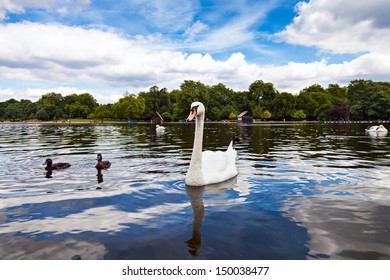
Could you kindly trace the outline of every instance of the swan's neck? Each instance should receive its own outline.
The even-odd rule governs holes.
[[[190,163],[189,169],[187,175],[188,176],[190,176],[199,180],[203,180],[202,171],[202,150],[203,140],[204,118],[204,114],[202,114],[196,117],[195,137],[194,138],[193,150]]]

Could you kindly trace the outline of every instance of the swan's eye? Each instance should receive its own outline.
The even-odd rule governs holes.
[[[191,109],[191,113],[192,112],[195,110],[196,112],[199,106],[198,104],[197,106],[193,106]]]

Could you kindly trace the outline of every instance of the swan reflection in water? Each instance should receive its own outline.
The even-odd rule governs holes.
[[[199,254],[199,251],[201,247],[202,240],[201,233],[201,228],[203,220],[205,215],[204,202],[203,198],[204,194],[210,195],[215,194],[222,194],[233,188],[238,178],[234,177],[226,181],[220,183],[203,186],[192,186],[186,185],[186,192],[190,199],[190,201],[193,211],[193,217],[192,238],[184,242],[187,244],[189,253],[196,258]]]

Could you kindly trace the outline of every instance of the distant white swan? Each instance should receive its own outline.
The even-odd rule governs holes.
[[[158,134],[162,134],[165,133],[165,129],[166,129],[164,126],[156,125],[156,131]]]
[[[235,162],[237,154],[236,150],[233,147],[233,139],[230,143],[229,147],[225,152],[219,151],[214,152],[210,151],[206,151],[202,152],[205,109],[204,105],[200,102],[193,102],[191,105],[191,111],[187,120],[191,121],[196,116],[195,133],[192,155],[189,168],[185,179],[185,183],[190,186],[201,186],[218,183],[225,181],[236,176],[238,173]]]
[[[388,130],[382,125],[378,125],[380,126],[372,126],[367,129],[365,129],[366,133],[373,134],[377,133],[384,134],[388,132]]]

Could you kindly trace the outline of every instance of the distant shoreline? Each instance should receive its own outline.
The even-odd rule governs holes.
[[[73,121],[56,121],[58,122],[50,121],[37,121],[29,120],[27,121],[14,121],[16,122],[6,121],[0,122],[0,124],[25,124],[48,125],[82,125],[119,124],[128,124],[127,121],[80,121],[77,120]],[[329,124],[336,123],[334,124],[364,123],[390,123],[390,120],[360,121],[305,121],[307,120],[299,121],[264,121],[256,120],[251,124]],[[208,121],[205,123],[222,124],[237,124],[237,121]],[[131,123],[128,125],[135,125],[140,124],[144,125],[148,124],[155,125],[150,122],[140,121],[135,121],[135,123]],[[186,122],[164,122],[164,124],[186,124]],[[244,123],[242,124],[248,125],[248,123]]]
[[[64,122],[60,121],[55,122],[51,121],[17,121],[13,122],[7,121],[3,121],[5,122],[0,122],[0,124],[35,124],[40,125],[44,124],[57,125],[63,125],[82,124],[88,125],[105,124],[127,124],[127,122],[121,121],[122,122],[116,121],[94,122],[72,121],[68,121]]]

